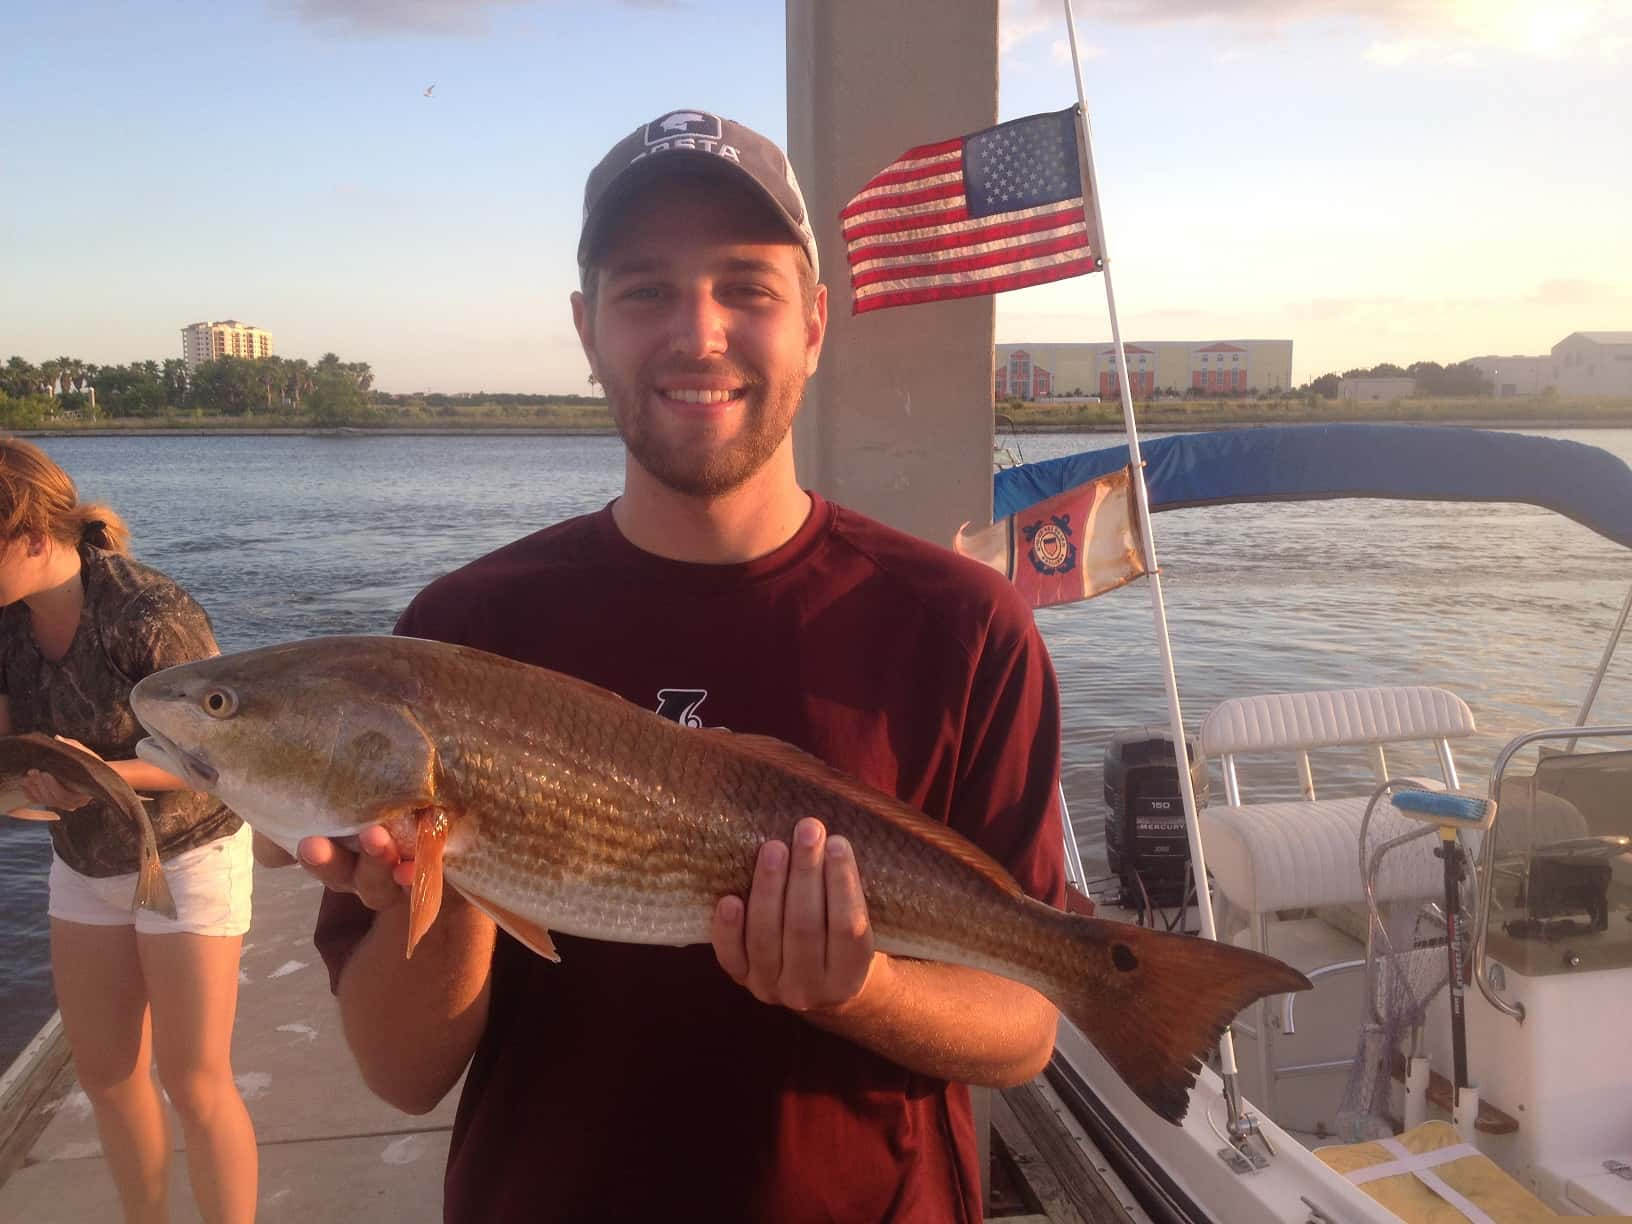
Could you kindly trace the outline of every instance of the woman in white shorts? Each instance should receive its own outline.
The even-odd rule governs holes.
[[[126,555],[127,528],[110,509],[80,504],[72,480],[36,446],[0,438],[0,734],[36,732],[60,736],[103,757],[137,792],[154,797],[147,804],[177,914],[175,920],[132,909],[139,847],[127,817],[41,773],[23,781],[38,818],[48,818],[54,853],[49,884],[52,969],[57,1001],[81,1086],[92,1104],[104,1152],[128,1224],[168,1221],[167,1184],[171,1148],[153,1066],[184,1128],[189,1180],[201,1216],[212,1224],[247,1224],[254,1216],[258,1169],[254,1129],[233,1080],[230,1056],[242,936],[250,923],[251,831],[225,806],[133,755],[143,731],[128,707],[129,691],[139,679],[165,667],[214,654],[217,648],[207,615],[177,584]]]

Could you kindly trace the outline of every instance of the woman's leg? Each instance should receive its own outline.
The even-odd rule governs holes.
[[[137,934],[136,941],[152,1005],[152,1036],[159,1076],[185,1131],[189,1180],[201,1215],[210,1224],[249,1224],[254,1219],[258,1176],[258,1154],[251,1119],[233,1081],[230,1046],[237,996],[241,937],[183,934]]]
[[[163,1110],[151,1073],[151,1039],[145,986],[134,927],[89,925],[52,918],[50,923],[53,976],[57,1000],[79,1081],[93,1108],[102,1146],[128,1224],[164,1224],[168,1221],[167,1180],[170,1145]]]

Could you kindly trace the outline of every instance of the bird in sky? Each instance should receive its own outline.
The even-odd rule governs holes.
[[[435,84],[432,84],[424,89],[423,96],[428,98],[432,97]]]

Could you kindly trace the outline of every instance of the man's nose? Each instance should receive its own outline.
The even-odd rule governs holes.
[[[670,343],[672,351],[678,356],[693,358],[717,356],[725,352],[728,346],[725,310],[710,292],[698,291],[685,296],[675,314]]]

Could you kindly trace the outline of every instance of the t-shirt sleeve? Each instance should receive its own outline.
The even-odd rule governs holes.
[[[356,948],[372,927],[375,914],[354,895],[325,889],[320,905],[313,941],[328,970],[331,992],[337,993],[341,974]]]
[[[958,779],[950,816],[951,824],[1008,868],[1028,894],[1057,907],[1065,900],[1063,833],[1058,787],[1061,747],[1059,693],[1050,657],[1028,609],[1017,597],[1001,601],[994,613],[974,674],[966,713]]]
[[[135,681],[162,669],[216,655],[219,651],[208,616],[197,602],[178,588],[153,587],[137,596],[117,619],[103,629],[113,661],[130,680]]]

